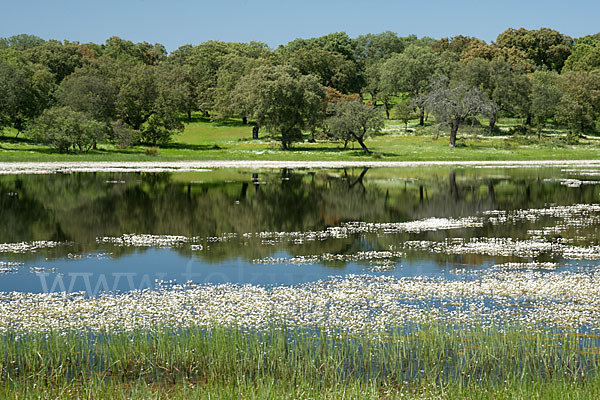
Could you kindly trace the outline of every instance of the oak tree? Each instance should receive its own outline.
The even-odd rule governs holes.
[[[281,135],[281,141],[283,149],[288,149],[291,143],[302,140],[302,130],[314,128],[319,122],[316,116],[320,115],[325,97],[325,90],[316,77],[309,75],[303,75],[296,69],[290,66],[260,66],[242,78],[237,85],[232,99],[240,109],[245,109],[248,115],[256,120],[258,125],[273,133]]]

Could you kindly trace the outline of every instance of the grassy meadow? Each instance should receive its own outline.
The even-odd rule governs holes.
[[[191,122],[186,122],[184,132],[174,136],[172,142],[155,149],[145,145],[122,149],[106,143],[87,153],[61,153],[47,146],[32,143],[22,136],[16,137],[16,132],[6,129],[0,137],[0,161],[112,161],[231,160],[340,161],[345,160],[363,161],[376,159],[382,161],[427,161],[444,160],[448,161],[525,160],[596,159],[600,157],[600,137],[589,135],[579,138],[576,144],[566,141],[566,133],[562,131],[545,131],[540,141],[533,131],[527,135],[509,132],[522,122],[511,118],[499,121],[500,134],[487,136],[483,127],[475,128],[464,124],[459,131],[457,147],[453,149],[448,147],[448,132],[435,126],[431,120],[423,127],[419,127],[416,120],[410,121],[407,132],[403,123],[396,120],[387,121],[383,134],[365,140],[373,155],[366,155],[357,143],[348,143],[346,150],[341,141],[318,140],[310,143],[311,134],[305,133],[304,142],[294,144],[290,150],[283,151],[277,137],[261,131],[259,140],[251,140],[251,125],[242,125],[241,120],[212,121],[195,115]]]

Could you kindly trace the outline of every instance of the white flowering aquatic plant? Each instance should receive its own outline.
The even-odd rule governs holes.
[[[226,326],[257,330],[276,324],[285,326],[357,333],[386,331],[403,325],[435,322],[492,325],[500,321],[516,323],[523,326],[567,326],[575,329],[584,325],[595,328],[600,318],[600,267],[585,273],[570,272],[548,273],[531,270],[497,270],[473,279],[457,280],[418,277],[401,279],[363,275],[338,278],[295,286],[279,286],[268,288],[252,285],[172,285],[161,289],[102,294],[97,297],[86,297],[84,293],[62,293],[40,294],[12,292],[0,294],[0,331],[40,332],[49,331],[126,331],[146,329]]]

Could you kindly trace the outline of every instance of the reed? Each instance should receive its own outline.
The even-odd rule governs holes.
[[[175,397],[192,391],[238,394],[253,387],[264,396],[305,392],[307,399],[313,394],[330,392],[333,399],[346,390],[355,397],[386,394],[393,397],[402,393],[462,396],[492,390],[496,393],[541,393],[553,385],[570,394],[600,389],[600,341],[597,335],[538,329],[483,327],[465,327],[431,324],[410,326],[388,332],[385,336],[336,334],[275,326],[263,331],[250,332],[229,328],[189,328],[177,330],[138,331],[106,334],[61,333],[3,334],[0,339],[0,393],[28,395],[44,388],[56,393],[62,388],[71,393],[87,393],[96,397],[120,392],[145,398],[170,394]]]

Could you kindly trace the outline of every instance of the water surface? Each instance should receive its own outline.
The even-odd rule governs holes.
[[[599,266],[600,172],[597,168],[466,168],[429,167],[423,168],[218,170],[180,173],[85,173],[0,176],[0,291],[44,292],[85,291],[93,296],[102,291],[154,288],[160,282],[228,283],[262,285],[294,285],[354,274],[385,275],[397,278],[418,276],[458,280],[472,279],[491,270],[528,269],[551,274],[566,270],[583,273]]]

